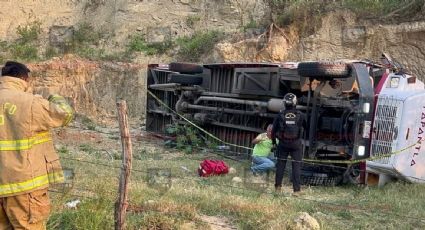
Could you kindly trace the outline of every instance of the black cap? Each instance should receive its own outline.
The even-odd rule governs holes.
[[[4,66],[1,70],[1,75],[4,76],[10,76],[24,79],[28,77],[28,73],[31,71],[23,64],[18,62],[12,61],[7,61]]]

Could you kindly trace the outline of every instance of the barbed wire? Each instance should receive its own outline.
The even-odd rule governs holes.
[[[258,192],[268,194],[276,194],[265,191],[260,191],[251,189],[248,187],[240,187],[232,185],[220,184],[215,183],[213,182],[209,182],[209,183],[214,185],[225,186],[236,189],[245,190],[249,190],[254,192]],[[208,181],[207,180],[197,177],[186,177],[174,175],[171,177],[176,178],[188,180],[194,180],[204,182]],[[103,166],[110,167],[111,165],[104,164],[100,164],[96,162],[88,161],[84,160],[84,161],[77,159],[68,158],[66,159],[70,159],[85,163],[93,164]],[[329,205],[339,205],[341,204],[337,204],[309,199],[308,199],[300,197],[295,197],[297,198],[309,201],[318,202],[320,202]],[[145,170],[131,169],[131,171],[142,173],[149,173],[149,171]],[[117,167],[112,165],[113,167],[118,169],[122,169],[121,167]]]
[[[107,167],[111,167],[117,169],[123,169],[121,166],[110,164],[101,163],[93,161],[83,160],[75,158],[65,157],[62,156],[61,158],[68,160],[76,161],[80,162],[85,163],[102,166]],[[287,162],[296,162],[304,164],[308,164],[319,165],[323,167],[330,167],[334,168],[347,169],[346,167],[331,165],[320,164],[312,162],[307,162],[294,160],[288,157]],[[414,179],[425,183],[425,179],[412,176],[404,175],[404,177]],[[147,170],[131,169],[130,170],[134,172],[144,173],[148,173],[148,171]],[[353,171],[358,172],[367,172],[367,170],[357,169],[352,169]],[[286,160],[283,158],[275,158],[278,160]],[[191,159],[194,160],[199,161],[196,159]],[[191,158],[186,158],[189,159]],[[360,184],[362,183],[357,183]]]
[[[176,178],[186,180],[194,181],[201,184],[201,185],[214,186],[222,188],[230,188],[244,191],[248,191],[262,194],[271,195],[274,197],[277,195],[281,195],[276,198],[290,198],[289,197],[303,201],[314,202],[323,205],[335,206],[349,210],[354,210],[366,212],[370,211],[374,207],[363,208],[358,206],[364,203],[360,202],[356,203],[351,202],[350,205],[319,200],[306,198],[301,196],[291,196],[280,193],[273,192],[267,191],[262,191],[248,187],[242,187],[226,184],[213,182],[204,178],[194,177],[181,176],[173,175],[172,178]],[[388,211],[380,210],[381,213],[387,214],[404,218],[425,222],[425,217],[418,217],[402,215],[397,213]],[[72,196],[83,198],[87,198],[91,199],[96,197],[86,196],[79,194],[65,193],[60,191],[54,190],[49,190],[50,192],[66,194]],[[148,173],[148,171],[136,170],[132,169],[132,171],[139,172]],[[81,191],[88,191],[92,193],[96,193],[95,191],[89,190],[85,188]],[[80,161],[85,163],[89,163],[88,161]],[[98,164],[95,162],[89,162],[92,164]],[[107,166],[104,164],[99,164],[102,166]],[[76,187],[71,188],[75,189]]]

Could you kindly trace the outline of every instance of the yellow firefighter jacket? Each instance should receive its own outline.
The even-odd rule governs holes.
[[[26,92],[28,88],[27,82],[21,79],[13,77],[4,76],[0,78],[0,197],[12,196],[27,193],[47,187],[52,183],[63,181],[63,175],[58,156],[54,149],[51,135],[49,129],[66,125],[71,121],[73,114],[71,107],[67,104],[64,98],[60,96],[51,96],[48,101],[39,96]]]

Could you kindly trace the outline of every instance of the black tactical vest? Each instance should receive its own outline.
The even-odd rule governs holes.
[[[284,142],[297,140],[301,137],[302,119],[301,121],[302,118],[300,114],[297,110],[285,110],[284,112],[280,114],[281,117],[279,125],[279,131],[278,138],[282,141],[286,141]]]

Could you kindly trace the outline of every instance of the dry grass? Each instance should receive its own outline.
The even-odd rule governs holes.
[[[163,150],[159,143],[147,143],[134,141],[134,152],[141,155],[134,161],[130,192],[130,206],[127,218],[128,229],[209,229],[212,225],[200,217],[207,216],[231,221],[225,225],[243,229],[281,229],[300,212],[307,212],[318,220],[323,229],[398,229],[415,228],[420,229],[425,227],[423,211],[425,204],[425,186],[418,184],[394,183],[381,188],[372,187],[368,188],[352,186],[342,187],[318,187],[304,188],[306,194],[300,198],[289,196],[290,186],[286,185],[284,194],[275,195],[271,191],[271,185],[263,192],[253,191],[241,184],[231,183],[232,176],[243,176],[243,168],[247,165],[224,160],[237,169],[237,174],[203,179],[198,178],[195,171],[202,159],[211,155],[204,153],[198,153],[189,155],[177,154],[172,150]],[[113,209],[117,191],[119,170],[120,160],[110,160],[107,155],[97,154],[99,150],[104,149],[120,151],[120,141],[106,136],[100,141],[97,137],[95,143],[84,143],[91,146],[82,150],[79,145],[62,146],[61,156],[114,165],[112,167],[62,159],[64,165],[75,170],[74,188],[68,195],[53,194],[54,210],[49,222],[49,229],[113,229]],[[172,185],[169,190],[149,186],[146,181],[146,170],[153,167],[171,169]],[[82,202],[76,210],[64,208],[64,203],[79,198]],[[182,166],[188,168],[191,172],[182,169]]]

